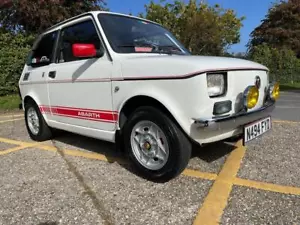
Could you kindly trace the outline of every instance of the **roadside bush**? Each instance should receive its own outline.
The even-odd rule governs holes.
[[[279,49],[270,47],[266,44],[262,44],[253,48],[252,53],[251,51],[250,59],[266,66],[270,69],[270,79],[278,81],[281,83],[300,83],[300,59],[298,59],[293,51],[289,49],[285,48]]]
[[[25,35],[21,33],[16,34],[5,32],[0,32],[0,96],[17,93],[18,87],[18,80],[21,74],[27,55],[34,40],[34,37],[31,35]]]

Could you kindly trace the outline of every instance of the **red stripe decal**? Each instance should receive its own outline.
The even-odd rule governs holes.
[[[98,110],[86,109],[76,108],[66,107],[50,106],[46,106],[42,105],[39,107],[42,113],[46,114],[50,114],[52,113],[54,115],[68,117],[94,121],[105,122],[113,123],[118,121],[118,112],[116,111]]]

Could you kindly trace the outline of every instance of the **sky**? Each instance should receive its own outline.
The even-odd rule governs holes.
[[[246,52],[246,44],[248,43],[250,34],[256,27],[260,25],[261,21],[265,16],[275,0],[206,0],[207,3],[211,5],[218,4],[224,8],[233,9],[236,13],[238,17],[246,16],[243,22],[243,26],[241,29],[241,38],[240,43],[231,46],[230,52]],[[131,13],[135,15],[145,10],[144,5],[149,3],[151,0],[107,0],[107,6],[111,11],[119,13],[124,13],[126,14]],[[173,2],[173,0],[166,0],[169,2]],[[154,0],[154,2],[159,2],[159,0]],[[183,1],[188,2],[188,0]]]

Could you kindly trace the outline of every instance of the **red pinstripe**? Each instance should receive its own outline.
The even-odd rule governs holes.
[[[48,84],[55,83],[70,83],[91,82],[107,82],[114,81],[131,80],[135,80],[156,79],[181,79],[191,77],[202,74],[212,72],[224,72],[228,71],[249,70],[258,70],[265,71],[267,70],[260,68],[235,67],[233,68],[227,68],[211,69],[196,71],[191,73],[175,75],[171,75],[151,76],[134,76],[126,77],[106,78],[99,78],[79,79],[74,80],[70,79],[52,80],[44,81],[40,81],[24,82],[20,83],[21,85],[38,84],[45,84],[50,83]]]

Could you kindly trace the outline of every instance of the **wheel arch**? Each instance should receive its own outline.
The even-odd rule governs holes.
[[[152,106],[160,110],[168,116],[186,135],[188,135],[188,131],[183,128],[185,127],[183,122],[179,115],[175,112],[179,112],[177,111],[175,106],[169,106],[172,104],[167,104],[166,101],[161,100],[163,99],[158,99],[152,96],[142,94],[140,95],[136,95],[129,98],[125,101],[124,102],[120,108],[119,113],[119,117],[118,121],[119,129],[122,129],[127,120],[131,113],[133,113],[135,109],[139,107],[146,106]]]
[[[28,95],[27,94],[24,98],[23,103],[24,101],[24,108],[26,104],[27,103],[31,101],[37,104],[37,103],[32,96]]]

